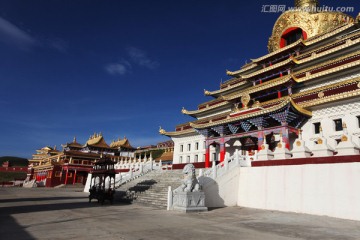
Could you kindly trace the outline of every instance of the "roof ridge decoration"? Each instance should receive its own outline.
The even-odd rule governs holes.
[[[191,128],[184,130],[180,131],[168,132],[166,131],[160,127],[159,132],[161,135],[172,136],[177,136],[193,133],[197,132],[194,130],[196,129]]]

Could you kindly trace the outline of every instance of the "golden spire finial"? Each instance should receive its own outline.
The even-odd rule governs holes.
[[[295,0],[295,7],[298,8],[304,8],[308,9],[308,11],[314,12],[313,10],[317,11],[316,10],[316,7],[320,6],[319,5],[319,1],[317,0]]]
[[[76,143],[76,136],[74,136],[73,143]]]
[[[204,90],[204,95],[210,95],[210,92],[205,89]]]
[[[126,136],[127,135],[124,135],[124,139],[127,139]]]

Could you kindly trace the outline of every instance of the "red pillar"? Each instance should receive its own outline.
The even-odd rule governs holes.
[[[281,98],[282,96],[281,92],[282,91],[278,90],[278,98]]]
[[[210,166],[210,147],[206,141],[206,147],[205,162],[205,168],[209,168]]]
[[[66,171],[65,184],[66,185],[67,184],[68,176],[68,168]]]
[[[220,141],[220,162],[223,162],[225,158],[226,149],[225,148],[224,138],[221,138]]]
[[[76,175],[77,171],[75,170],[73,177],[73,186],[75,184],[76,180]]]
[[[289,150],[290,150],[289,139],[289,133],[288,128],[286,122],[285,124],[281,124],[283,125],[281,129],[282,135],[282,141],[285,143],[285,147]]]
[[[261,150],[261,146],[263,145],[264,141],[264,133],[262,129],[259,129],[258,134],[258,150]]]

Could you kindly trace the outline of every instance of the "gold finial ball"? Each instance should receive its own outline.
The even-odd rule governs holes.
[[[295,7],[300,8],[316,7],[319,6],[319,1],[317,0],[295,0]]]

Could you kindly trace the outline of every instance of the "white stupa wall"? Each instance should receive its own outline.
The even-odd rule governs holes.
[[[342,122],[347,124],[348,134],[353,136],[353,141],[357,144],[359,144],[360,129],[358,117],[360,116],[360,98],[355,98],[348,102],[342,102],[326,107],[316,110],[312,111],[313,115],[311,119],[302,127],[303,133],[302,135],[307,147],[311,149],[313,148],[314,143],[321,134],[315,134],[314,123],[321,122],[322,132],[323,136],[328,139],[328,145],[334,149],[336,148],[336,140],[341,138],[343,131],[336,131],[335,126],[334,119],[342,119]]]

